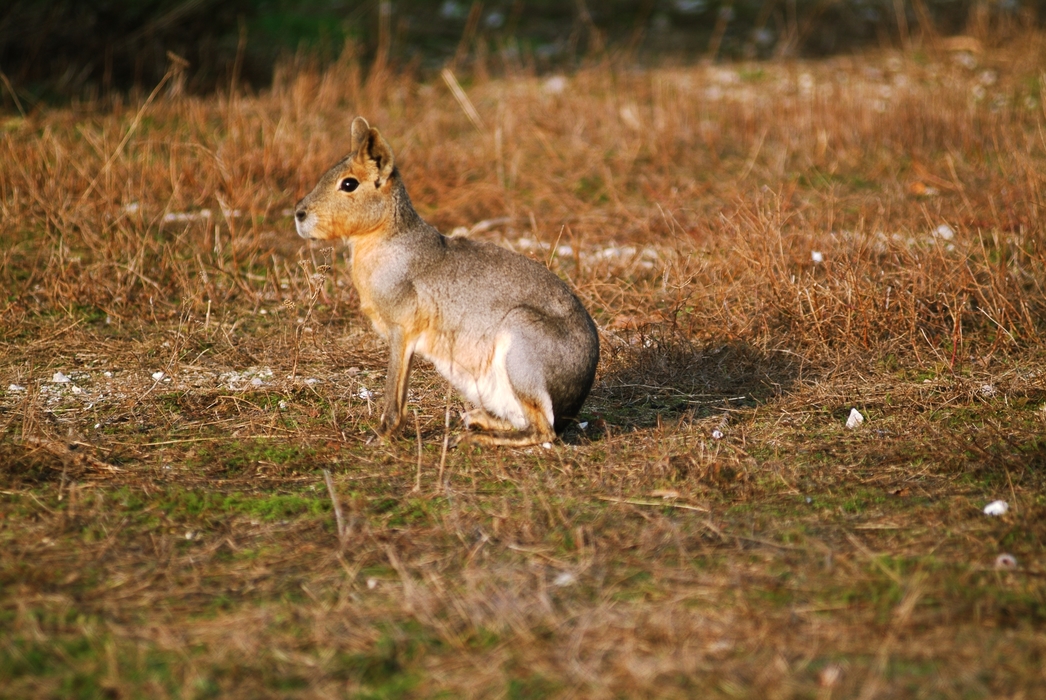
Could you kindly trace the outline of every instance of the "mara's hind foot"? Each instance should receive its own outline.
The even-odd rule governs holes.
[[[524,404],[524,410],[530,424],[527,428],[516,429],[509,421],[493,416],[482,409],[474,409],[462,415],[468,430],[454,438],[453,447],[467,443],[491,446],[512,446],[519,447],[537,445],[555,441],[556,433],[543,413],[535,407],[529,407]]]
[[[462,412],[461,416],[466,429],[476,431],[511,431],[515,429],[513,425],[508,421],[492,415],[481,408],[475,408],[466,412]]]
[[[523,430],[470,431],[459,434],[452,442],[455,447],[465,444],[473,444],[491,446],[506,446],[519,447],[539,445],[551,442],[556,439],[556,434],[552,431],[546,432],[527,429]]]

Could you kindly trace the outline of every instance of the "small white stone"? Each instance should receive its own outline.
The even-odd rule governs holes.
[[[819,251],[811,251],[811,258],[814,263],[823,263],[824,259],[823,253]]]
[[[264,383],[262,379],[258,377],[255,377],[250,380],[250,384],[255,387],[259,387],[263,385]]]
[[[1000,500],[995,500],[985,506],[983,510],[984,514],[990,516],[1000,516],[1008,512],[1009,506],[1007,502]]]
[[[722,431],[718,429],[712,430],[711,436],[713,439],[718,440],[723,439],[724,435]]]
[[[973,70],[977,65],[977,60],[971,52],[967,51],[961,51],[954,58],[954,62],[969,70]]]
[[[559,587],[564,587],[572,585],[577,582],[577,577],[572,573],[568,571],[565,571],[558,574],[553,581],[553,585]]]
[[[990,384],[985,383],[979,389],[980,394],[985,397],[988,398],[995,396],[997,390]]]
[[[110,371],[105,371],[103,374],[103,376],[107,378],[111,378],[113,375],[114,374]]]
[[[823,668],[820,672],[818,678],[819,685],[824,688],[833,688],[837,686],[842,676],[842,668],[834,663]]]
[[[186,540],[190,540],[194,539],[195,535],[196,534],[192,531],[187,531],[185,534],[185,538]]]
[[[541,445],[544,449],[552,449],[552,443],[550,442],[546,442]]]
[[[565,77],[557,75],[549,78],[543,83],[543,89],[546,93],[553,94],[561,94],[567,89],[567,80]]]
[[[79,386],[73,385],[71,389],[72,393],[76,395],[79,395],[83,393],[83,391]]]
[[[357,394],[360,399],[369,401],[373,399],[374,395],[371,391],[364,387],[360,387]]]
[[[68,383],[71,381],[69,377],[62,372],[58,371],[53,374],[51,382],[54,383]]]
[[[855,429],[862,425],[865,419],[863,415],[855,408],[852,408],[846,423],[846,427],[850,429]]]
[[[367,579],[366,584],[368,589],[371,590],[375,589],[379,583],[378,579],[374,578],[375,577],[371,577]]]
[[[945,240],[951,240],[954,238],[955,232],[948,224],[942,224],[936,228],[933,233],[935,237],[941,238]]]
[[[583,421],[578,423],[578,427],[582,430],[586,430],[588,427],[589,423],[587,421]]]
[[[998,79],[998,75],[995,71],[989,70],[984,70],[978,76],[978,80],[982,85],[991,86],[995,84]]]
[[[9,392],[17,393],[25,391],[25,387],[17,384],[12,383],[8,387]]]
[[[162,371],[159,371],[152,373],[152,379],[156,381],[160,381],[165,377],[165,373]]]

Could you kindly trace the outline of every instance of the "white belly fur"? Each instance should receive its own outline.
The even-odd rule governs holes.
[[[416,352],[431,362],[442,375],[472,404],[511,423],[517,429],[529,428],[529,424],[520,401],[510,382],[506,365],[506,359],[512,339],[506,334],[496,337],[492,356],[453,357],[441,352],[432,352],[432,347],[440,341],[425,334],[416,344]],[[542,409],[551,426],[554,420],[550,397],[544,396],[542,402]]]

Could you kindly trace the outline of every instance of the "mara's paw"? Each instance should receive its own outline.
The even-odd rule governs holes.
[[[477,408],[467,411],[462,411],[461,416],[462,421],[467,431],[513,431],[513,426],[509,421],[499,418],[488,413],[482,409]]]
[[[390,417],[384,414],[381,418],[379,426],[376,432],[383,439],[387,440],[392,438],[397,433],[403,422],[402,416],[396,416]]]
[[[491,431],[468,431],[460,434],[450,443],[456,446],[467,443],[488,446],[526,447],[549,444],[557,439],[556,435],[534,430],[495,430]]]

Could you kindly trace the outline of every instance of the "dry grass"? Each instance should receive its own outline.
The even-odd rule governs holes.
[[[350,60],[324,71],[286,65],[269,93],[197,99],[159,91],[128,103],[48,111],[4,121],[0,147],[0,471],[0,695],[15,697],[1036,697],[1046,689],[1045,572],[1046,362],[1039,343],[1045,300],[1043,37],[1027,35],[1007,50],[973,57],[872,55],[821,62],[630,70],[607,63],[555,79],[517,75],[462,83],[473,117],[446,87],[388,73],[364,77]],[[430,368],[421,367],[411,388],[418,433],[387,444],[371,440],[385,353],[358,312],[340,248],[309,247],[295,237],[288,210],[343,149],[352,116],[362,113],[389,137],[418,210],[446,231],[461,226],[545,260],[577,288],[602,330],[603,360],[582,430],[548,450],[443,450],[446,420],[460,405]],[[990,519],[979,510],[996,497],[1010,502],[1008,514]],[[843,428],[852,407],[868,419],[858,430]],[[1015,570],[993,566],[1002,552],[1017,557]],[[339,500],[336,518],[323,470]]]

